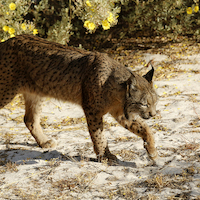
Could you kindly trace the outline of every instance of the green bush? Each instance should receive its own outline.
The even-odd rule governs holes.
[[[62,0],[58,1],[50,0],[41,0],[37,1],[35,0],[36,4],[33,3],[33,0],[0,0],[0,20],[2,27],[0,34],[1,40],[5,40],[16,35],[25,33],[30,34],[40,34],[40,36],[45,37],[49,40],[55,41],[64,44],[68,43],[71,35],[73,35],[73,31],[79,32],[82,27],[75,27],[71,24],[73,20],[78,20],[82,21],[81,26],[85,27],[86,32],[94,33],[96,29],[100,26],[105,30],[107,30],[111,27],[117,24],[117,15],[120,11],[120,7],[116,6],[115,2],[123,2],[123,0],[108,1],[106,0],[68,0],[70,1]]]
[[[27,14],[29,11],[30,6],[31,4],[31,0],[25,0],[27,1],[21,0],[19,0],[14,3],[12,0],[1,0],[0,3],[0,20],[1,28],[0,35],[0,39],[3,41],[11,37],[14,37],[15,35],[24,34],[22,33],[31,34],[36,34],[38,33],[36,28],[35,27],[34,23],[23,19],[23,16]]]
[[[71,36],[77,37],[84,32],[94,34],[98,28],[98,32],[106,32],[113,27],[114,28],[118,28],[119,35],[122,37],[126,35],[129,36],[135,35],[140,36],[149,35],[159,35],[172,36],[190,34],[195,35],[199,35],[200,25],[199,0],[173,0],[175,1],[167,0],[163,1],[159,0],[114,0],[110,1],[104,0],[61,0],[57,1],[53,0],[0,0],[0,22],[1,26],[0,33],[0,38],[2,41],[20,34],[32,34],[47,38],[49,40],[65,44],[69,42]]]
[[[135,1],[129,1],[123,6],[121,15],[123,20],[121,20],[126,22],[127,26],[123,31],[130,34],[137,34],[138,32],[142,35],[170,35],[177,36],[175,35],[195,34],[199,34],[200,17],[199,12],[199,0],[193,0],[195,1],[189,0],[186,1],[182,0],[173,0],[175,1],[167,0],[163,1],[159,0],[151,0],[141,1],[137,0]]]
[[[95,32],[96,29],[100,26],[102,26],[103,30],[108,30],[112,26],[117,24],[118,13],[120,12],[120,7],[116,6],[115,7],[115,2],[119,2],[119,0],[112,1],[102,0],[88,0],[84,1],[80,0],[73,0],[74,6],[72,6],[73,13],[78,16],[78,18],[82,20],[84,23],[84,27],[91,33]]]

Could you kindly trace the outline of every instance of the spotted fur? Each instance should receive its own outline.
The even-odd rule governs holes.
[[[40,115],[42,102],[42,98],[47,96],[81,105],[86,116],[89,131],[93,144],[95,153],[99,159],[106,158],[113,160],[117,159],[109,150],[107,142],[103,130],[103,123],[102,118],[104,114],[109,113],[123,126],[130,131],[141,137],[144,141],[144,145],[150,158],[154,159],[158,156],[154,143],[152,132],[142,118],[147,119],[156,114],[155,108],[157,96],[152,86],[152,80],[153,72],[152,70],[142,77],[130,71],[119,63],[109,57],[105,54],[95,52],[91,52],[70,47],[47,41],[38,37],[29,35],[21,35],[0,44],[0,108],[2,108],[12,100],[16,94],[21,93],[24,95],[25,103],[25,111],[24,122],[37,142],[40,147],[47,148],[53,147],[57,144],[43,133],[40,124]]]

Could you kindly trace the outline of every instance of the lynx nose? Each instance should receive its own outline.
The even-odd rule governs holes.
[[[151,110],[149,114],[151,117],[155,116],[156,115],[156,111],[155,110]]]

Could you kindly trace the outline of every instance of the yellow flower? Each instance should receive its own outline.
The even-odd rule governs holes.
[[[187,10],[187,14],[192,14],[192,12],[193,12],[191,7],[188,7]]]
[[[21,28],[25,31],[27,28],[26,24],[22,23],[21,26]]]
[[[9,27],[5,25],[4,27],[3,25],[3,29],[6,33],[9,29]]]
[[[113,14],[110,12],[109,13],[109,17],[107,18],[108,22],[112,23],[113,22],[114,22]]]
[[[104,30],[106,30],[110,29],[110,24],[107,20],[103,20],[102,22],[102,26]]]
[[[15,29],[10,27],[9,26],[8,33],[11,35],[15,33]]]
[[[33,30],[34,26],[33,25],[29,25],[29,30]]]
[[[3,40],[2,38],[1,42],[5,42],[4,38]]]
[[[88,28],[88,26],[90,22],[91,21],[86,20],[84,23],[84,27]]]
[[[90,20],[88,20],[84,22],[84,27],[88,28],[90,30],[94,30],[95,28],[95,24],[94,23],[89,21]]]
[[[7,15],[9,15],[9,12],[6,12]]]
[[[86,3],[87,6],[91,7],[92,6],[89,0],[87,0]]]
[[[15,37],[15,35],[13,34],[11,34],[10,37],[11,38]]]
[[[198,12],[199,10],[199,6],[195,6],[194,8],[194,12]]]
[[[16,8],[16,4],[14,3],[10,3],[9,6],[10,10],[15,10]]]
[[[34,35],[38,34],[38,30],[36,29],[33,30],[33,35]]]
[[[95,29],[95,24],[91,22],[91,23],[88,24],[88,29],[93,30]]]

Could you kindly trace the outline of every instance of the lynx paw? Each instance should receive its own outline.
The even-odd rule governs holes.
[[[109,154],[105,154],[102,156],[97,156],[98,161],[101,162],[106,162],[104,161],[111,163],[116,163],[118,159],[117,158],[116,156],[110,153]]]
[[[157,159],[153,160],[153,165],[159,167],[163,167],[165,164],[165,158],[157,157]]]
[[[149,158],[152,160],[156,160],[158,158],[158,154],[156,150],[153,154],[150,154],[148,153]]]
[[[40,144],[41,148],[52,148],[56,147],[57,144],[55,140],[51,139],[49,140],[41,145]]]
[[[118,160],[116,156],[114,154],[110,154],[105,157],[110,161],[114,161],[114,162]]]
[[[154,160],[158,158],[158,154],[156,148],[153,146],[152,145],[150,146],[148,142],[144,142],[144,147],[146,150],[148,155],[151,160]]]
[[[110,153],[109,155],[104,155],[104,156],[100,158],[100,162],[104,163],[105,162],[109,165],[117,165],[119,162],[118,158],[114,155]]]

